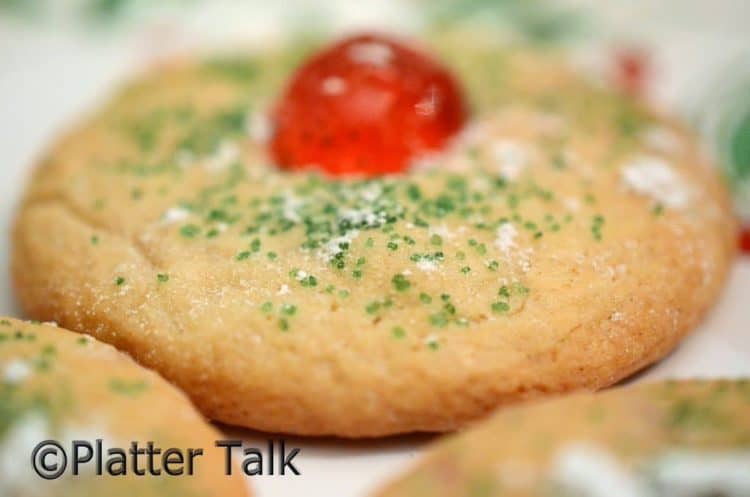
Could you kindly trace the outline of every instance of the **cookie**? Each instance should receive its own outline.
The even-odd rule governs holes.
[[[477,37],[433,40],[431,47],[455,73],[473,107],[469,124],[445,151],[422,157],[405,173],[365,178],[280,170],[267,155],[268,109],[308,47],[295,46],[261,54],[177,62],[144,75],[54,146],[36,169],[18,213],[13,236],[13,276],[19,300],[28,316],[90,334],[127,352],[183,389],[207,416],[224,422],[273,432],[360,437],[419,431],[450,431],[503,405],[546,395],[608,386],[663,357],[700,321],[721,290],[734,252],[734,228],[726,193],[691,132],[627,98],[589,84],[554,58],[505,48]]]
[[[450,496],[558,497],[579,496],[665,497],[711,495],[738,496],[750,495],[750,381],[718,381],[678,381],[622,388],[597,394],[581,394],[505,409],[467,432],[440,442],[406,475],[376,495],[383,497]]]
[[[184,395],[156,374],[139,366],[124,354],[91,338],[45,324],[40,325],[9,319],[0,319],[0,494],[9,497],[39,496],[72,497],[103,495],[122,497],[137,495],[147,497],[190,496],[250,496],[246,482],[238,470],[231,476],[225,476],[224,449],[215,448],[219,433],[206,422]],[[55,440],[67,455],[67,464],[59,452],[43,455],[50,445],[37,449],[38,445],[47,440]],[[78,476],[73,476],[75,455],[73,445],[75,441],[89,443],[78,450],[81,462]],[[136,461],[130,453],[134,443],[143,451]],[[153,457],[148,455],[149,443],[155,448]],[[32,468],[32,460],[37,461],[36,470]],[[97,464],[103,473],[97,475]]]

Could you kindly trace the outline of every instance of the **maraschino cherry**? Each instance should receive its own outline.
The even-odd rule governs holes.
[[[746,254],[750,254],[750,227],[746,227],[745,229],[741,231],[740,238],[740,250]]]
[[[299,68],[272,112],[273,133],[270,146],[272,156],[280,167],[292,170],[316,168],[331,174],[349,174],[369,176],[399,172],[406,169],[412,161],[426,154],[440,150],[462,128],[467,116],[467,108],[457,81],[447,69],[433,58],[403,43],[381,35],[367,34],[347,38],[316,54]]]

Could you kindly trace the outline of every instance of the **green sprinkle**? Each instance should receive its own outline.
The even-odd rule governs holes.
[[[598,424],[604,421],[606,417],[606,412],[605,408],[601,405],[598,404],[593,406],[588,414],[589,420],[594,423]]]
[[[38,358],[34,361],[34,365],[35,369],[41,372],[45,372],[50,370],[51,366],[51,365],[50,361],[46,358],[42,357],[43,358]]]
[[[304,287],[313,287],[317,286],[317,281],[316,277],[312,275],[308,275],[300,280],[301,285]]]
[[[423,219],[419,217],[415,217],[413,223],[414,221],[415,226],[417,226],[423,228],[427,228],[429,227],[429,223]]]
[[[428,342],[427,343],[428,348],[434,351],[438,350],[440,346],[438,341],[432,340]]]
[[[271,251],[266,254],[268,259],[272,261],[276,259],[277,257],[277,253],[272,251]]]
[[[236,257],[237,262],[238,261],[242,261],[247,259],[251,256],[251,252],[249,251],[243,251],[239,253],[238,253]]]
[[[280,318],[278,322],[278,326],[280,330],[285,332],[289,330],[289,324],[287,319],[283,318]]]
[[[669,410],[666,421],[670,428],[687,429],[693,431],[704,429],[708,427],[716,428],[726,422],[720,411],[712,404],[707,404],[696,401],[692,399],[679,399]]]
[[[406,336],[406,332],[405,331],[402,327],[398,326],[392,329],[392,334],[394,338],[398,339],[402,339]]]
[[[510,310],[510,308],[509,304],[505,302],[500,301],[492,304],[491,308],[494,313],[504,313]]]
[[[136,396],[144,392],[148,388],[148,384],[144,381],[135,381],[129,382],[125,380],[115,378],[110,380],[109,386],[112,391],[118,394],[128,396]]]
[[[604,225],[605,221],[604,217],[600,215],[593,216],[591,227],[591,233],[595,240],[600,241],[602,238],[602,229]]]
[[[295,305],[291,304],[284,304],[282,307],[281,311],[284,315],[291,316],[295,315],[297,311],[297,307]]]
[[[442,246],[443,242],[443,240],[441,236],[436,234],[433,234],[430,238],[430,243],[433,245],[438,246]]]
[[[361,278],[363,274],[361,270],[357,269],[353,271],[352,272],[352,277],[359,279]]]
[[[273,306],[272,302],[268,301],[261,305],[261,311],[267,314],[271,312],[273,310]]]
[[[181,227],[180,230],[181,235],[187,238],[193,238],[197,236],[201,231],[200,227],[194,224],[188,224]]]
[[[91,341],[91,339],[85,336],[84,336],[77,338],[76,343],[80,345],[88,345]]]
[[[99,237],[95,235],[92,235],[90,239],[90,243],[93,245],[98,245],[99,241]]]
[[[420,200],[422,196],[419,186],[415,184],[410,184],[407,188],[407,195],[412,202],[416,202]]]
[[[432,314],[429,318],[430,322],[433,326],[440,327],[446,327],[449,322],[448,316],[445,313],[441,312],[440,313]]]
[[[126,281],[124,277],[120,276],[118,276],[115,280],[115,284],[118,286],[122,286],[125,282]]]
[[[389,243],[388,241],[387,247],[389,250],[394,251],[398,249],[398,244],[394,242],[390,241]]]
[[[523,295],[527,295],[530,293],[530,289],[519,283],[515,283],[517,284],[514,284],[514,289],[518,294]]]
[[[426,304],[430,304],[432,301],[432,297],[429,295],[425,293],[420,293],[419,298],[422,303]]]
[[[348,298],[350,294],[349,290],[343,289],[339,291],[338,294],[340,298]]]
[[[169,281],[169,275],[165,273],[158,273],[157,276],[157,280],[161,283],[165,283]]]
[[[553,168],[560,170],[565,169],[567,165],[567,162],[565,158],[562,154],[556,154],[552,159],[552,164]]]
[[[460,271],[462,274],[466,274],[470,273],[471,269],[469,266],[465,266],[461,268]]]
[[[381,303],[377,301],[373,301],[366,305],[365,310],[367,314],[373,314],[377,313],[380,309],[381,307]]]
[[[397,274],[392,277],[391,283],[397,291],[402,292],[407,291],[411,286],[411,284],[407,278],[402,274]]]

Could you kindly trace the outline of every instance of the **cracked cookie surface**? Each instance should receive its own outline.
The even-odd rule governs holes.
[[[479,38],[471,40],[434,39],[434,48],[463,81],[474,108],[473,121],[447,152],[420,160],[408,174],[369,179],[346,179],[277,171],[265,153],[267,107],[307,48],[294,47],[264,54],[179,62],[142,77],[49,151],[35,173],[20,210],[14,231],[13,272],[19,300],[30,317],[53,321],[117,346],[181,387],[211,419],[274,432],[355,437],[454,429],[502,404],[557,392],[605,387],[664,356],[702,317],[722,287],[733,251],[733,225],[725,193],[689,132],[624,97],[593,87],[554,61],[520,51],[511,51]]]

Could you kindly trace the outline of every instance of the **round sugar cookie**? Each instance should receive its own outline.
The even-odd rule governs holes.
[[[383,497],[451,496],[514,497],[607,497],[742,496],[750,494],[750,380],[676,381],[627,387],[596,394],[579,394],[505,409],[467,432],[441,441],[409,472],[377,495]]]
[[[702,317],[721,290],[734,250],[734,227],[725,191],[692,134],[629,99],[587,83],[552,58],[504,48],[480,38],[445,38],[433,40],[431,46],[463,84],[473,109],[471,122],[447,151],[420,159],[407,173],[367,179],[281,171],[269,160],[267,110],[308,47],[294,47],[253,55],[178,62],[155,70],[124,89],[91,118],[71,131],[45,155],[32,178],[15,222],[12,265],[17,296],[29,316],[90,334],[125,351],[182,388],[209,418],[272,432],[357,437],[455,429],[501,405],[539,396],[607,386],[665,356]]]
[[[223,449],[214,447],[221,434],[207,423],[184,395],[156,374],[143,368],[110,346],[48,324],[38,325],[3,317],[0,321],[0,495],[7,497],[79,497],[107,495],[113,497],[245,497],[251,495],[239,469],[226,477]],[[82,462],[75,477],[73,442],[90,444],[77,450]],[[135,463],[131,451],[133,442],[142,452]],[[58,444],[59,450],[44,455],[54,447],[41,443],[52,440]],[[149,442],[154,448],[151,463],[146,452]]]

